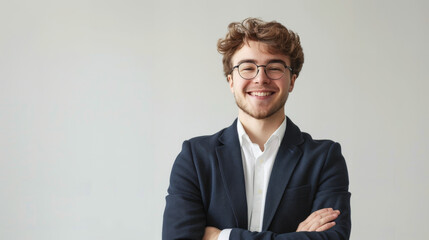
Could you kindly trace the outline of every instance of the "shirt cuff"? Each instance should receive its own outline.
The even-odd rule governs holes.
[[[229,240],[230,232],[231,234],[232,229],[223,229],[220,233],[218,237],[218,240]]]

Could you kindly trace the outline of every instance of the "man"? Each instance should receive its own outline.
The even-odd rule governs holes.
[[[302,67],[304,59],[299,37],[279,23],[250,18],[240,23],[231,23],[226,38],[218,41],[218,51],[223,54],[224,72],[239,109],[238,118],[231,126],[213,135],[194,138],[183,143],[183,147],[173,166],[164,215],[163,230],[163,239],[336,239],[349,239],[351,226],[350,213],[350,198],[347,168],[338,143],[327,140],[313,140],[309,134],[302,132],[285,114],[285,104]]]

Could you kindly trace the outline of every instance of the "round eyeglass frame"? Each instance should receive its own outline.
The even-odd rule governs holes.
[[[239,71],[238,70],[238,75],[239,73],[240,77],[246,80],[251,80],[258,76],[260,67],[264,67],[264,71],[266,76],[271,80],[277,80],[281,78],[285,75],[286,72],[284,72],[281,76],[277,78],[270,78],[266,71],[266,67],[273,63],[269,63],[265,65],[259,65],[255,63],[251,62],[243,62],[235,66],[234,65],[230,72],[231,75],[234,70],[239,68],[241,64],[249,64],[249,63],[253,64],[257,67],[257,71],[255,75],[251,78],[246,78],[241,75]],[[280,62],[284,67],[290,71],[292,75],[293,70],[291,67],[281,62]],[[279,63],[279,62],[272,62],[275,63]]]

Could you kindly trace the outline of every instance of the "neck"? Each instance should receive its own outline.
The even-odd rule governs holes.
[[[239,119],[244,129],[252,142],[258,144],[261,150],[264,151],[264,145],[272,134],[276,131],[285,119],[284,109],[281,109],[271,116],[267,118],[261,119],[256,119],[248,115],[240,110],[239,113]]]

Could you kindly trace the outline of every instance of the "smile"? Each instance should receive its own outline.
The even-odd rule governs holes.
[[[260,96],[260,97],[264,96],[268,96],[273,94],[273,92],[250,92],[249,94],[253,96]]]

